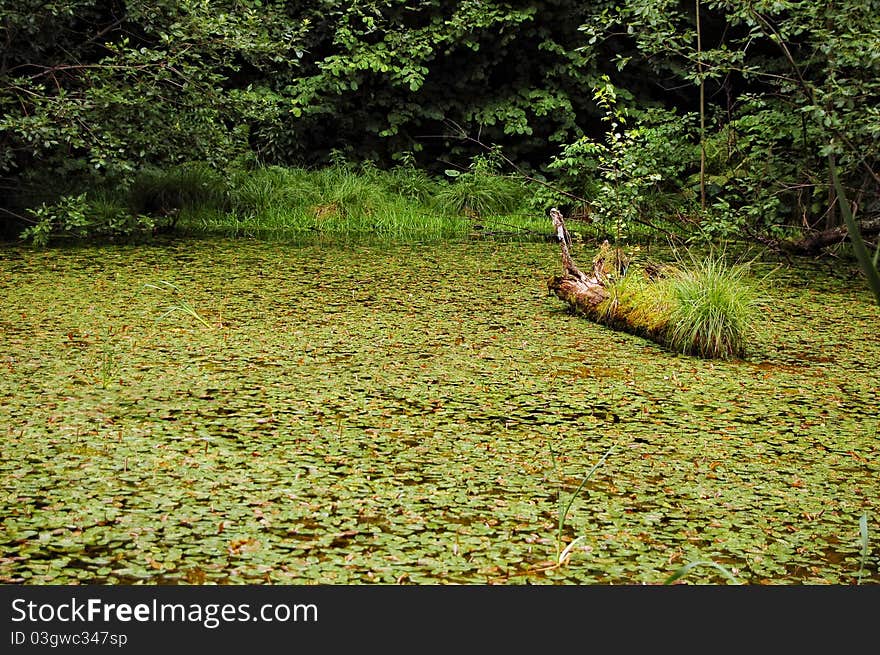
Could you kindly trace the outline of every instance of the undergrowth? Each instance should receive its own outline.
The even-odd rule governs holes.
[[[401,165],[385,171],[369,164],[357,166],[342,161],[321,169],[269,167],[239,172],[230,177],[227,193],[228,199],[225,211],[197,209],[182,210],[179,225],[181,230],[191,233],[217,233],[236,236],[278,234],[369,235],[412,238],[463,236],[473,229],[496,226],[498,230],[528,232],[538,224],[547,232],[544,216],[516,211],[525,207],[526,196],[522,187],[508,178],[483,172],[466,174],[450,180],[436,179],[411,165]],[[485,225],[475,225],[476,217]]]
[[[321,169],[288,168],[272,166],[222,173],[201,163],[184,164],[164,169],[152,168],[139,171],[127,182],[118,182],[62,198],[33,211],[34,225],[22,236],[44,246],[50,238],[61,236],[85,238],[91,235],[118,237],[173,231],[189,234],[217,234],[225,236],[263,236],[273,234],[374,235],[382,237],[422,238],[463,236],[475,230],[485,233],[524,234],[549,233],[550,229],[543,212],[533,208],[523,183],[478,167],[450,179],[435,178],[407,163],[384,171],[371,164],[354,165],[343,161]]]

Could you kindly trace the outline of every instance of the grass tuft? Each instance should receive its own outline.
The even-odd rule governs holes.
[[[757,296],[748,279],[748,267],[743,265],[728,266],[720,257],[710,256],[700,261],[695,261],[692,266],[680,268],[677,274],[666,278],[667,293],[671,302],[669,320],[666,330],[667,344],[675,351],[704,357],[725,359],[744,356],[758,309]]]
[[[231,177],[231,187],[229,191],[231,213],[240,218],[250,218],[265,217],[277,212],[292,211],[297,205],[311,201],[315,195],[301,177],[286,169],[273,166],[254,170],[237,172]]]
[[[760,300],[749,278],[747,265],[727,265],[721,257],[710,255],[702,260],[692,259],[691,263],[663,267],[663,276],[652,280],[646,275],[638,275],[634,270],[607,285],[608,298],[597,306],[593,318],[600,323],[653,339],[674,351],[709,358],[727,359],[744,356],[754,331]]]
[[[868,516],[866,512],[859,519],[861,551],[860,552],[860,568],[858,574],[857,585],[861,585],[862,578],[866,567],[869,553]]]
[[[178,312],[188,315],[198,321],[209,330],[213,330],[214,326],[209,323],[194,307],[189,300],[184,297],[180,288],[172,283],[161,279],[158,285],[148,283],[143,286],[146,288],[151,288],[168,294],[175,299],[167,305],[167,309],[156,321],[161,321],[166,317],[173,313]]]
[[[556,565],[561,565],[566,563],[575,545],[585,538],[582,536],[575,539],[562,550],[562,538],[563,528],[574,500],[577,498],[581,491],[594,474],[610,455],[611,455],[616,445],[612,444],[598,462],[591,467],[574,492],[569,498],[568,502],[563,507],[561,493],[560,496],[556,541],[557,550],[556,555]],[[554,453],[551,448],[551,456],[553,459],[554,466],[556,466],[556,461]]]
[[[478,218],[488,215],[508,214],[514,211],[525,202],[525,191],[523,185],[515,179],[504,176],[476,170],[459,175],[450,183],[444,186],[437,194],[437,205],[445,213]]]

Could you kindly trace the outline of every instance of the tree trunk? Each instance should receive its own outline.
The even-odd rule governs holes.
[[[849,239],[849,235],[846,225],[840,225],[797,240],[766,240],[767,245],[777,248],[787,253],[797,255],[814,255],[819,253],[822,249],[839,244]],[[880,217],[860,221],[859,227],[862,237],[875,236],[880,233]]]
[[[612,247],[606,240],[602,244],[599,251],[593,259],[591,272],[586,273],[579,269],[572,259],[569,250],[570,239],[561,214],[555,207],[550,213],[561,249],[562,259],[562,275],[555,276],[548,280],[548,290],[567,303],[572,309],[593,321],[621,331],[650,339],[665,345],[665,323],[661,321],[647,324],[634,322],[626,313],[618,310],[617,303],[612,300],[612,306],[605,305],[601,308],[602,303],[610,298],[609,284],[611,280],[626,273],[629,263],[618,248]],[[662,266],[649,266],[644,270],[650,281],[663,274]]]

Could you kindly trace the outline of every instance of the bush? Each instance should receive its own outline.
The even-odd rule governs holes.
[[[78,195],[65,195],[54,203],[43,203],[39,208],[28,210],[35,222],[21,234],[22,239],[30,239],[36,246],[46,246],[53,236],[66,236],[80,239],[92,236],[115,238],[133,236],[140,234],[151,234],[162,226],[163,220],[140,214],[133,214],[125,207],[115,203],[106,197],[88,198],[86,192]]]

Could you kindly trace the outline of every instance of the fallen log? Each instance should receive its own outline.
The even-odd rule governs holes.
[[[591,272],[587,274],[578,268],[570,254],[571,239],[566,227],[563,216],[557,209],[552,208],[550,214],[561,250],[562,262],[562,275],[553,277],[548,280],[548,289],[570,305],[573,309],[597,322],[605,322],[608,312],[600,312],[598,307],[612,296],[609,286],[613,279],[625,273],[629,263],[619,249],[612,248],[607,240],[602,243],[598,253],[593,257]]]
[[[574,312],[602,325],[652,340],[674,351],[710,358],[744,357],[747,336],[756,313],[757,302],[745,280],[743,267],[728,268],[717,259],[695,264],[693,270],[662,264],[633,268],[620,250],[604,242],[593,259],[590,271],[585,273],[575,263],[570,252],[570,240],[562,214],[555,207],[550,213],[561,250],[562,274],[551,277],[547,282],[548,291],[567,303]]]
[[[817,255],[824,249],[838,245],[850,239],[846,225],[842,225],[829,229],[811,233],[799,239],[777,239],[766,237],[759,238],[758,240],[776,250],[792,255]],[[867,239],[880,234],[880,217],[859,221],[859,230],[862,237]]]

